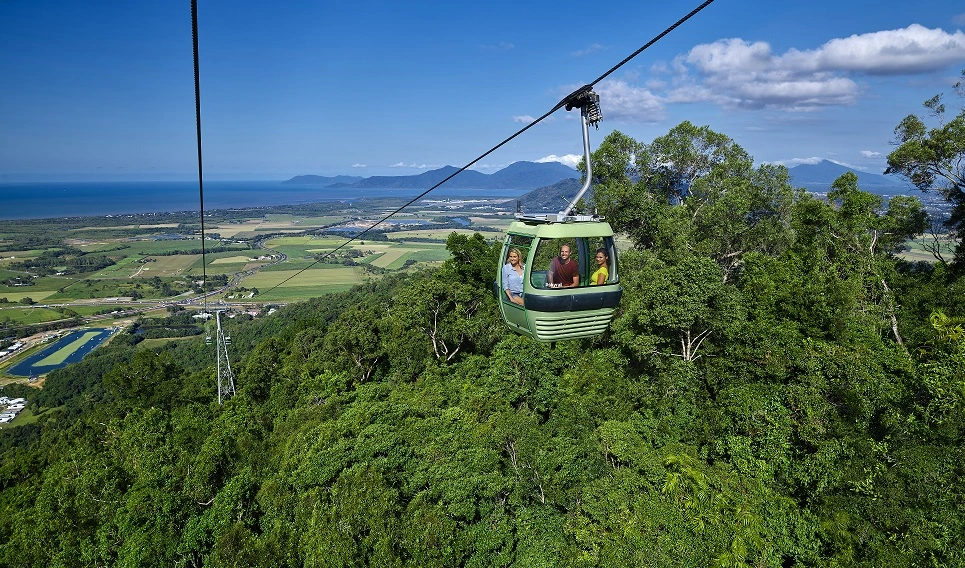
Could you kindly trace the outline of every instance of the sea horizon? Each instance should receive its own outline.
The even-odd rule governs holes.
[[[59,181],[49,182],[33,181],[29,182],[0,182],[0,221],[164,213],[201,210],[198,181]],[[204,207],[205,211],[258,207],[297,205],[378,197],[412,198],[422,193],[424,189],[378,188],[331,188],[309,185],[285,184],[284,180],[222,181],[204,181]],[[464,189],[437,188],[428,197],[475,197],[479,198],[520,197],[526,190]]]

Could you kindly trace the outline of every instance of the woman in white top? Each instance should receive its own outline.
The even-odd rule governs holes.
[[[521,260],[521,253],[517,248],[511,248],[507,256],[508,261],[502,268],[502,279],[504,291],[509,301],[521,306],[523,305],[523,277],[524,269]]]

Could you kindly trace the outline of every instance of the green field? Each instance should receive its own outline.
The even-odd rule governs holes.
[[[63,314],[52,309],[35,307],[14,308],[0,304],[0,318],[7,318],[19,324],[33,324],[59,320],[68,317]]]
[[[14,288],[15,291],[10,290],[5,287],[0,290],[0,297],[6,297],[9,303],[14,303],[18,302],[24,298],[28,297],[38,302],[46,298],[55,293],[56,290],[35,290],[34,287],[28,287]]]
[[[935,257],[929,249],[937,245],[943,258],[948,262],[954,255],[955,242],[946,235],[939,237],[937,244],[934,238],[926,235],[905,243],[909,250],[903,252],[898,255],[899,257],[912,262],[920,261],[929,262],[936,262]]]
[[[247,288],[258,288],[260,292],[256,298],[260,301],[287,301],[310,298],[333,292],[348,290],[353,286],[362,282],[366,277],[359,267],[325,267],[305,270],[287,270],[265,271],[257,273],[244,279],[241,285]]]
[[[9,301],[1,305],[0,320],[11,326],[46,323],[78,314],[85,317],[111,310],[146,309],[152,304],[133,304],[127,308],[102,302],[106,299],[129,298],[158,302],[180,297],[194,286],[202,273],[230,277],[254,270],[236,285],[242,288],[258,288],[259,294],[252,299],[261,302],[293,301],[351,288],[386,271],[405,270],[414,265],[436,265],[450,257],[444,243],[452,232],[471,234],[473,229],[418,229],[394,232],[390,223],[385,226],[389,240],[362,239],[349,241],[347,236],[305,234],[312,230],[355,219],[359,226],[367,226],[393,209],[379,201],[365,209],[353,204],[331,204],[332,213],[285,213],[258,211],[239,211],[212,221],[205,231],[233,241],[210,239],[203,242],[207,250],[226,247],[230,250],[196,254],[203,244],[196,234],[195,220],[177,217],[177,222],[142,223],[124,218],[123,224],[109,225],[114,221],[90,218],[72,227],[53,222],[31,228],[39,239],[17,241],[17,236],[7,236],[7,245],[18,250],[0,252],[0,297]],[[51,238],[56,235],[63,244],[96,256],[107,256],[115,263],[94,272],[42,275],[9,268],[17,262],[59,248]],[[501,239],[498,228],[509,223],[509,219],[461,215],[478,224],[498,229],[482,233],[488,239]],[[444,208],[437,211],[402,212],[395,219],[426,219],[459,214]],[[67,314],[52,309],[16,305],[26,297],[38,304],[69,304]],[[150,234],[158,231],[190,235],[184,239],[157,239]],[[286,255],[284,262],[250,260],[274,252]],[[268,232],[277,234],[255,247],[252,240]],[[37,242],[47,242],[46,248],[28,246]],[[234,292],[228,289],[222,296],[229,299]],[[188,251],[192,254],[169,254]]]

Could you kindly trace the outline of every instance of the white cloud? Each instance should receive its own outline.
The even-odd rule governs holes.
[[[870,158],[878,157],[882,155],[882,153],[876,151],[864,150],[860,152],[861,157]]]
[[[622,119],[643,122],[657,122],[664,119],[666,115],[663,103],[659,97],[646,88],[637,87],[621,80],[602,82],[595,87],[595,91],[601,96],[600,106],[603,113],[604,120],[611,119],[617,120]]]
[[[776,108],[801,111],[812,110],[829,105],[845,105],[854,103],[860,88],[852,79],[826,71],[802,70],[802,63],[786,57],[774,56],[769,45],[763,42],[748,43],[740,39],[729,39],[696,46],[685,56],[678,58],[679,62],[697,71],[697,77],[684,76],[677,79],[679,85],[669,93],[668,98],[675,102],[713,102],[727,108]]]
[[[769,162],[767,163],[778,165],[784,165],[790,168],[798,165],[807,164],[813,165],[819,163],[825,159],[820,157],[808,157],[806,158],[794,158]]]
[[[960,31],[950,34],[940,29],[929,29],[917,24],[913,24],[904,29],[883,31],[831,40],[815,52],[803,52],[805,59],[821,69],[860,71],[871,74],[915,74],[939,69],[947,65],[958,63],[965,59],[965,33]]]
[[[439,165],[427,164],[419,164],[411,163],[397,162],[397,163],[389,165],[386,167],[395,168],[401,168],[424,169],[435,169],[443,167]]]
[[[604,119],[624,120],[649,123],[665,120],[667,104],[711,102],[724,108],[773,109],[802,112],[812,111],[831,106],[847,106],[856,104],[865,87],[858,81],[864,75],[908,75],[932,72],[965,60],[965,33],[958,31],[950,32],[913,24],[901,29],[887,30],[833,39],[813,50],[791,49],[783,53],[775,53],[769,43],[747,41],[739,38],[723,39],[707,44],[700,44],[669,62],[659,62],[650,67],[650,77],[627,76],[622,79],[604,81],[594,88],[600,96]],[[513,117],[516,122],[532,122],[532,116]]]
[[[356,163],[351,166],[353,168],[365,168],[368,166],[365,164],[360,163]]]
[[[550,155],[534,160],[538,163],[557,162],[571,167],[576,168],[583,157],[582,155],[570,154],[560,156]]]
[[[832,105],[849,105],[855,103],[862,87],[851,77],[858,75],[918,74],[935,70],[965,60],[965,33],[958,31],[952,33],[913,24],[903,29],[882,31],[831,40],[815,50],[789,50],[783,54],[775,54],[767,42],[750,42],[737,38],[719,40],[713,43],[697,45],[686,54],[674,59],[672,68],[678,73],[666,97],[669,102],[713,102],[727,108],[774,108],[798,111],[806,111]]]
[[[494,50],[504,50],[502,51],[510,50],[515,48],[515,44],[508,42],[500,42],[496,44],[481,45],[481,49]]]
[[[572,52],[571,56],[575,57],[579,57],[597,52],[606,49],[602,44],[594,43],[589,46],[583,49]]]
[[[528,124],[533,123],[536,119],[529,115],[520,115],[513,117],[513,121],[517,123]]]

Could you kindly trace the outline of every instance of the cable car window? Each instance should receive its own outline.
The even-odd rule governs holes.
[[[523,306],[523,287],[525,266],[532,242],[532,237],[516,235],[510,235],[504,248],[504,256],[500,273],[500,299],[505,302]]]
[[[612,237],[591,237],[587,239],[588,269],[587,267],[588,276],[586,281],[587,285],[609,284],[618,282],[616,262],[616,250]]]
[[[534,257],[531,280],[531,284],[537,288],[572,288],[580,285],[584,278],[585,262],[581,262],[585,245],[580,238],[566,238],[562,239],[540,239]]]

